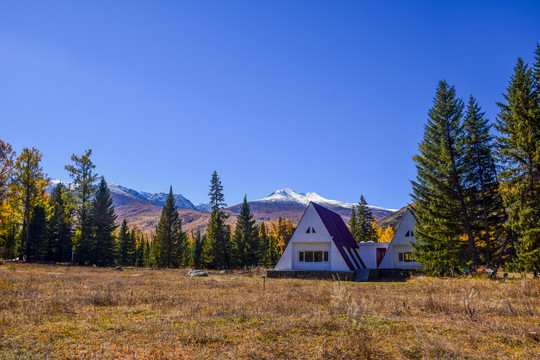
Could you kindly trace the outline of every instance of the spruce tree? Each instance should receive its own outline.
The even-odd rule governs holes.
[[[355,241],[359,242],[360,240],[360,234],[359,221],[357,215],[356,207],[354,206],[353,205],[351,212],[350,221],[349,219],[348,227]]]
[[[260,248],[262,253],[260,266],[270,267],[276,265],[279,259],[279,255],[277,241],[275,237],[269,234],[265,223],[263,222],[259,227]]]
[[[72,258],[72,250],[73,246],[72,239],[73,213],[72,201],[69,190],[59,183],[52,191],[49,203],[51,211],[48,227],[45,260],[59,262],[70,262]]]
[[[27,250],[28,261],[34,262],[42,260],[45,254],[46,246],[46,231],[47,225],[45,208],[39,205],[34,207],[31,218],[29,226],[28,239],[28,252]]]
[[[95,250],[95,245],[93,231],[93,223],[90,217],[91,200],[95,193],[96,187],[95,183],[99,176],[93,172],[95,166],[90,158],[93,150],[89,149],[82,156],[72,155],[70,160],[74,163],[65,167],[73,181],[73,187],[78,201],[77,208],[77,222],[75,242],[76,247],[75,254],[75,261],[81,264],[89,264],[92,260],[92,255]]]
[[[423,140],[419,145],[420,154],[413,157],[416,163],[417,173],[416,181],[412,181],[413,189],[412,199],[416,202],[415,213],[419,222],[416,227],[415,236],[418,241],[414,244],[416,260],[425,266],[427,270],[437,273],[444,273],[454,271],[467,264],[467,257],[473,267],[476,263],[476,249],[472,231],[469,206],[466,202],[466,195],[463,188],[463,169],[460,167],[463,163],[462,159],[464,155],[459,146],[463,141],[462,114],[464,106],[462,100],[456,97],[454,87],[449,85],[444,81],[440,81],[434,99],[433,107],[429,110],[427,123],[424,128]],[[461,239],[463,235],[468,241],[462,247]]]
[[[247,196],[245,196],[242,204],[233,237],[232,250],[232,256],[234,260],[234,264],[238,267],[246,267],[258,264],[258,230],[251,212],[249,203],[247,201]]]
[[[376,237],[375,232],[373,228],[373,221],[374,221],[371,210],[367,205],[365,198],[361,194],[360,200],[357,206],[356,216],[357,220],[357,227],[354,229],[355,231],[354,237],[356,234],[355,241],[360,242],[374,241]]]
[[[170,191],[167,197],[166,202],[162,210],[162,213],[157,226],[152,246],[152,251],[155,262],[158,267],[178,267],[184,265],[186,254],[186,237],[182,229],[182,222],[176,209],[172,188],[172,185]]]
[[[198,268],[199,269],[203,267],[203,260],[202,255],[203,249],[204,239],[199,230],[197,232],[194,236],[194,238],[193,242],[191,246],[191,257],[190,266],[194,268]]]
[[[506,226],[518,235],[518,241],[516,245],[517,258],[514,263],[519,270],[536,272],[540,271],[540,88],[539,84],[540,72],[540,45],[536,48],[536,62],[531,70],[522,59],[518,59],[504,97],[504,102],[498,103],[500,110],[498,114],[496,126],[501,135],[497,139],[497,151],[502,164],[502,170],[500,174],[501,184],[501,191],[508,216]]]
[[[109,266],[114,264],[115,254],[115,243],[116,215],[114,209],[113,201],[109,190],[103,177],[102,177],[93,200],[92,201],[92,206],[90,210],[90,217],[92,221],[93,229],[93,250],[91,253],[91,262],[99,266]]]
[[[499,246],[496,241],[501,238],[501,225],[504,220],[502,200],[500,196],[496,170],[496,163],[493,153],[493,137],[489,134],[490,126],[476,100],[471,96],[468,104],[464,122],[464,132],[463,145],[465,153],[463,160],[464,173],[463,177],[466,191],[469,199],[473,231],[477,239],[482,240],[479,249],[483,255],[483,261],[486,266],[492,266]]]
[[[146,241],[143,233],[142,235],[142,232],[138,238],[136,245],[135,258],[135,266],[140,267],[144,267],[145,265],[145,251]]]
[[[225,222],[227,217],[221,209],[226,205],[224,201],[223,188],[217,172],[214,171],[212,175],[209,194],[212,210],[209,222],[207,228],[207,238],[203,247],[203,257],[205,265],[210,268],[219,268],[217,269],[229,268],[231,264],[231,252],[230,231]]]
[[[131,236],[128,226],[127,220],[123,219],[118,235],[117,239],[116,248],[116,263],[123,266],[127,266],[129,259],[129,250],[130,246]]]

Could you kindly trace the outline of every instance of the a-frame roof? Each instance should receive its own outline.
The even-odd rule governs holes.
[[[408,206],[406,211],[397,227],[396,227],[395,231],[394,236],[390,242],[384,255],[379,264],[379,265],[382,264],[386,256],[392,256],[387,254],[391,252],[387,250],[390,249],[392,245],[400,227],[403,223],[406,217],[406,214],[409,212],[412,216],[415,222],[418,223],[416,216],[410,206]]]
[[[366,267],[357,251],[359,247],[340,215],[318,204],[311,202],[311,203],[321,219],[323,223],[333,240],[335,245],[350,269],[351,270]]]

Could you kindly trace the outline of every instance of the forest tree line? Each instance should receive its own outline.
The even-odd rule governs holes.
[[[413,210],[418,222],[415,233],[418,242],[415,246],[415,259],[429,271],[438,274],[473,270],[483,266],[496,270],[503,266],[508,270],[536,273],[540,271],[540,45],[536,46],[534,65],[530,66],[519,57],[501,102],[497,103],[499,110],[495,123],[496,135],[491,134],[491,125],[475,98],[471,95],[466,104],[456,96],[456,89],[445,81],[440,81],[425,125],[423,138],[419,145],[419,154],[414,157],[417,170],[416,180],[412,181]]]
[[[105,179],[95,172],[95,165],[91,159],[92,149],[79,156],[72,154],[71,163],[65,166],[71,180],[69,187],[59,182],[48,194],[49,180],[41,165],[42,153],[34,148],[24,148],[17,157],[10,144],[0,140],[0,258],[34,262],[40,261],[103,266],[121,265],[125,266],[190,267],[219,269],[275,265],[296,228],[290,220],[281,218],[276,222],[256,224],[245,197],[234,229],[226,223],[227,216],[223,211],[225,204],[221,182],[216,172],[212,174],[210,196],[212,210],[206,234],[184,230],[175,205],[171,186],[154,234],[145,234],[134,225],[130,227],[125,218],[118,227],[113,201]]]

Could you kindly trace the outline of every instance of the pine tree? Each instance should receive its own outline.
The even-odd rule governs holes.
[[[99,266],[109,266],[114,263],[115,253],[115,237],[114,232],[116,228],[115,222],[117,217],[114,210],[113,200],[104,178],[102,177],[90,209],[90,217],[92,221],[93,229],[93,251],[91,252],[90,261]]]
[[[136,261],[137,240],[138,236],[138,229],[134,226],[133,226],[130,232],[129,240],[127,250],[127,266],[131,266],[135,265]]]
[[[355,230],[356,235],[355,240],[358,242],[376,241],[376,235],[373,228],[373,221],[374,221],[371,210],[367,205],[365,198],[361,194],[360,200],[357,206],[356,216],[357,220],[357,227]]]
[[[146,241],[143,233],[142,235],[142,232],[138,238],[136,245],[135,260],[135,266],[140,267],[144,267],[145,265],[145,253]]]
[[[465,187],[471,204],[470,216],[472,220],[472,228],[476,238],[480,241],[478,247],[482,252],[486,266],[491,266],[498,249],[496,240],[501,237],[500,228],[504,217],[502,200],[499,194],[499,187],[496,170],[496,163],[492,152],[493,144],[493,137],[489,134],[490,126],[476,100],[471,96],[468,104],[464,122],[464,133],[463,144],[465,155],[463,159],[464,179]]]
[[[359,242],[360,240],[360,231],[359,222],[355,206],[353,206],[351,212],[351,216],[348,225],[348,227],[355,241]]]
[[[269,234],[265,223],[263,222],[259,227],[259,232],[261,255],[261,260],[260,265],[267,267],[270,267],[276,265],[279,258],[279,252],[276,238],[270,234]]]
[[[144,263],[143,267],[148,267],[152,265],[151,252],[151,247],[148,238],[146,238],[144,242],[144,250],[143,255]]]
[[[502,103],[498,103],[500,110],[498,114],[496,126],[501,135],[497,139],[497,151],[502,163],[503,170],[500,175],[501,181],[501,191],[508,216],[506,226],[517,234],[519,238],[516,247],[517,258],[515,264],[518,270],[540,272],[540,87],[539,83],[540,75],[540,46],[536,48],[536,62],[531,70],[522,59],[518,60]]]
[[[47,234],[47,240],[45,260],[59,262],[70,262],[72,257],[72,250],[73,246],[72,239],[72,228],[73,222],[72,218],[73,214],[71,193],[60,182],[52,191],[49,203],[51,211]]]
[[[79,264],[89,264],[92,260],[92,255],[95,250],[95,245],[93,231],[93,223],[89,215],[91,204],[91,200],[94,195],[96,188],[95,182],[97,181],[98,175],[93,173],[95,166],[90,158],[93,150],[89,149],[80,157],[73,154],[71,157],[72,165],[66,165],[65,167],[73,181],[74,191],[77,197],[78,202],[77,207],[77,228],[75,240],[76,244],[76,250],[75,254],[76,260]]]
[[[48,183],[48,180],[40,164],[42,157],[42,153],[36,149],[23,148],[20,156],[16,159],[12,183],[11,183],[16,202],[20,204],[22,215],[22,223],[19,252],[20,256],[30,257],[28,246],[30,219],[32,214],[32,210],[37,206],[45,206],[46,200],[45,193],[45,189]]]
[[[129,244],[131,236],[128,226],[127,220],[124,218],[121,224],[117,239],[116,246],[116,263],[123,266],[126,266],[128,262],[128,254]]]
[[[46,231],[47,225],[45,208],[40,205],[34,207],[29,225],[27,250],[28,261],[32,262],[39,261],[43,260],[45,254],[46,246]]]
[[[415,236],[418,241],[414,246],[417,261],[425,266],[427,270],[437,273],[451,272],[466,264],[468,256],[472,266],[476,265],[476,251],[466,199],[461,177],[463,173],[462,164],[463,152],[458,146],[463,140],[462,120],[463,102],[455,96],[455,89],[444,81],[440,81],[437,89],[433,107],[429,110],[427,123],[424,128],[424,137],[419,146],[420,154],[413,157],[416,163],[417,173],[416,181],[412,181],[413,189],[412,199],[416,204],[415,213],[420,223],[416,226]],[[467,239],[466,245],[462,247],[461,238]]]
[[[202,254],[203,250],[204,238],[201,234],[200,231],[196,231],[198,232],[194,235],[194,239],[193,242],[191,246],[191,257],[190,266],[194,268],[198,268],[199,269],[203,267],[203,261]]]
[[[241,207],[239,216],[237,219],[236,227],[234,232],[232,248],[232,255],[234,260],[234,264],[238,267],[247,267],[255,265],[258,263],[258,230],[251,212],[249,203],[247,201],[247,196],[245,196]]]
[[[215,170],[212,175],[209,194],[212,210],[209,222],[207,228],[207,238],[203,247],[203,257],[205,265],[209,268],[219,268],[217,269],[229,268],[231,264],[231,251],[230,230],[225,223],[227,216],[222,212],[222,207],[226,205],[224,201],[223,188],[220,180]]]
[[[162,213],[157,226],[152,246],[152,252],[155,262],[158,267],[178,267],[184,264],[186,253],[186,237],[182,229],[182,223],[175,206],[175,202],[171,185],[170,191],[163,208]]]

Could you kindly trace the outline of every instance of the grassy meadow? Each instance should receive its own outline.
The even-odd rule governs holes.
[[[186,270],[125,269],[121,272],[110,269],[26,264],[2,264],[0,268],[0,359],[365,359],[540,359],[540,279],[511,279],[505,280],[424,278],[398,282],[353,283],[284,279],[263,279],[260,272],[219,275],[212,272],[208,278],[185,278]]]

